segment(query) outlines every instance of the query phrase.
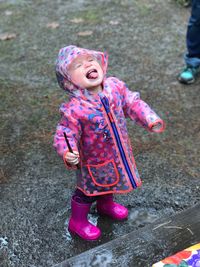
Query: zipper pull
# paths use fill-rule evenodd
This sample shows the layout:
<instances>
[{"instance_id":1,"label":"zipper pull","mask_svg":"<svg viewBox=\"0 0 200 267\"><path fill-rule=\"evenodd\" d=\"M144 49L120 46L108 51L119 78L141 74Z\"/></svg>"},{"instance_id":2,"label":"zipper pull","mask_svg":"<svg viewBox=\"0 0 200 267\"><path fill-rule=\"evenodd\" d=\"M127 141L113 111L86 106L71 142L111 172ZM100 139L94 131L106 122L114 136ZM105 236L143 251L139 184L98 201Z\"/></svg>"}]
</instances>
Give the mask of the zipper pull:
<instances>
[{"instance_id":1,"label":"zipper pull","mask_svg":"<svg viewBox=\"0 0 200 267\"><path fill-rule=\"evenodd\" d=\"M103 102L105 106L107 114L110 120L110 122L112 122L113 124L114 120L113 117L110 111L110 108L108 99L105 95L102 99Z\"/></svg>"},{"instance_id":2,"label":"zipper pull","mask_svg":"<svg viewBox=\"0 0 200 267\"><path fill-rule=\"evenodd\" d=\"M110 111L110 109L108 113L107 113L111 123L115 122L114 121L113 117Z\"/></svg>"}]
</instances>

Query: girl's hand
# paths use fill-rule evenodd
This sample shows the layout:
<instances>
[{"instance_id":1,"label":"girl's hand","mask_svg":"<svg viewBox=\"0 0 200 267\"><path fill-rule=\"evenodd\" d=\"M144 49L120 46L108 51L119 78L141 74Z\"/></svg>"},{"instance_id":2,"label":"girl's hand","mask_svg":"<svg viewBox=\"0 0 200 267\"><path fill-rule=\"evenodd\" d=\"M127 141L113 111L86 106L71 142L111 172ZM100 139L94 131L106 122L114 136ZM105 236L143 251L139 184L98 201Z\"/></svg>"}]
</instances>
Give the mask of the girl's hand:
<instances>
[{"instance_id":1,"label":"girl's hand","mask_svg":"<svg viewBox=\"0 0 200 267\"><path fill-rule=\"evenodd\" d=\"M79 163L79 159L80 157L78 152L77 151L73 151L73 153L69 152L66 153L65 158L66 162L70 164L71 165L77 165Z\"/></svg>"},{"instance_id":2,"label":"girl's hand","mask_svg":"<svg viewBox=\"0 0 200 267\"><path fill-rule=\"evenodd\" d=\"M156 133L160 133L164 131L165 127L165 125L163 121L162 121L155 123L151 128L152 131Z\"/></svg>"},{"instance_id":3,"label":"girl's hand","mask_svg":"<svg viewBox=\"0 0 200 267\"><path fill-rule=\"evenodd\" d=\"M162 125L161 123L158 123L154 125L152 127L153 132L154 131L159 131L161 129Z\"/></svg>"}]
</instances>

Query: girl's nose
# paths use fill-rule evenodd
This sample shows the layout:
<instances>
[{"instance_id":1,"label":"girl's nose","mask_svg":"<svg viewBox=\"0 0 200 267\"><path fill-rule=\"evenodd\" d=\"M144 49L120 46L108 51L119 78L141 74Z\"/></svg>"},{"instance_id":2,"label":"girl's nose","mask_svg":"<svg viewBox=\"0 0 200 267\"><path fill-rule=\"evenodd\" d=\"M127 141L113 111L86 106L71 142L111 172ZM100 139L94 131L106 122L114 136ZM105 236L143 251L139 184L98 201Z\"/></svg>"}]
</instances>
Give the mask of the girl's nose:
<instances>
[{"instance_id":1,"label":"girl's nose","mask_svg":"<svg viewBox=\"0 0 200 267\"><path fill-rule=\"evenodd\" d=\"M89 61L85 61L84 64L85 67L87 67L91 66L92 63Z\"/></svg>"}]
</instances>

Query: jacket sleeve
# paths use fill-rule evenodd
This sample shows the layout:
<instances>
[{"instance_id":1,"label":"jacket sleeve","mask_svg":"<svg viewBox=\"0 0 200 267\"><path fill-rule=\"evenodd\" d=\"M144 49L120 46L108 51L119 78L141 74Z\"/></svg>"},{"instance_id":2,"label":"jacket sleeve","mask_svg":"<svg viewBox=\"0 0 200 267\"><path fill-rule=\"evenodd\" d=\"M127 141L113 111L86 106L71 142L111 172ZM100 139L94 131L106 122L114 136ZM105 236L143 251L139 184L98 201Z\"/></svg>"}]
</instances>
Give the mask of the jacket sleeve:
<instances>
[{"instance_id":1,"label":"jacket sleeve","mask_svg":"<svg viewBox=\"0 0 200 267\"><path fill-rule=\"evenodd\" d=\"M128 117L136 123L141 126L152 132L156 132L160 133L160 132L164 131L165 127L164 121L151 109L147 103L140 99L140 95L138 92L134 92L130 91L124 82L120 81L118 81L118 82L120 89L120 94L122 98L122 104L124 113L126 117Z\"/></svg>"},{"instance_id":2,"label":"jacket sleeve","mask_svg":"<svg viewBox=\"0 0 200 267\"><path fill-rule=\"evenodd\" d=\"M54 140L53 145L59 155L62 157L65 164L68 169L77 169L77 166L72 165L68 164L65 160L65 156L68 151L69 153L69 149L65 140L64 133L65 132L70 145L73 151L78 151L78 145L80 138L81 129L79 121L73 116L73 110L68 109L66 105L64 104L60 107L61 119L57 126L55 135L54 136Z\"/></svg>"}]
</instances>

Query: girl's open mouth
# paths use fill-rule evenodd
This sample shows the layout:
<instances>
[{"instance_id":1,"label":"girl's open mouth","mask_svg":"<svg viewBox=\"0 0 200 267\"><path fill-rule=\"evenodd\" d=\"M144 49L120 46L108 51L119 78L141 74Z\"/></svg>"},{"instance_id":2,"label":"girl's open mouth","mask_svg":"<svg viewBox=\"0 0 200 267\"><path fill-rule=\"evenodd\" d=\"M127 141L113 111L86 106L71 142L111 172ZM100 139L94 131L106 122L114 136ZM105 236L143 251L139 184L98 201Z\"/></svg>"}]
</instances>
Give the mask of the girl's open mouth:
<instances>
[{"instance_id":1,"label":"girl's open mouth","mask_svg":"<svg viewBox=\"0 0 200 267\"><path fill-rule=\"evenodd\" d=\"M96 69L93 69L89 70L86 74L87 79L96 79L98 77L98 73Z\"/></svg>"}]
</instances>

